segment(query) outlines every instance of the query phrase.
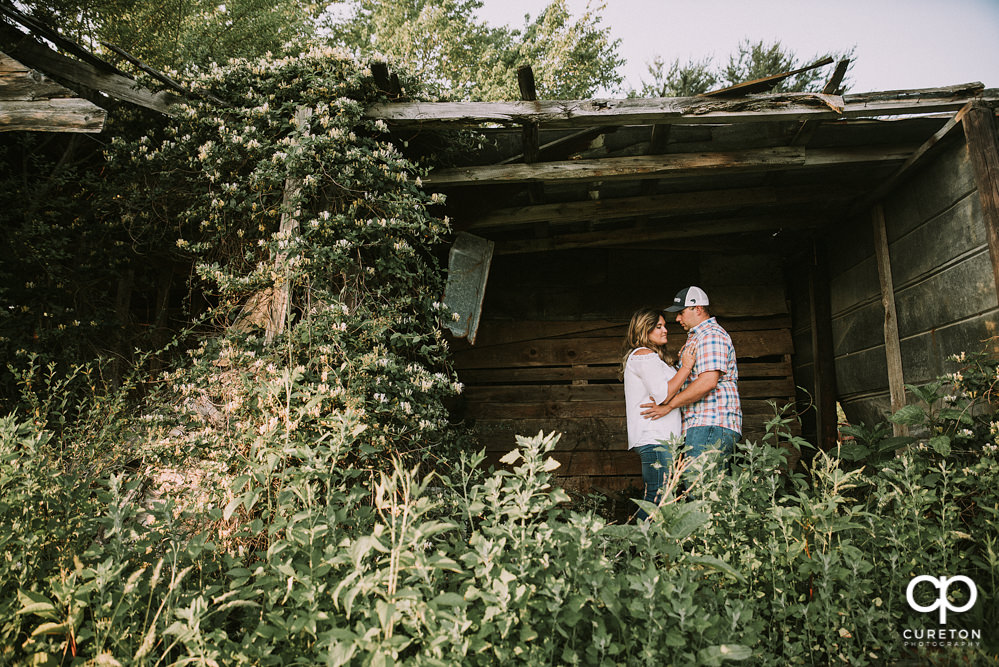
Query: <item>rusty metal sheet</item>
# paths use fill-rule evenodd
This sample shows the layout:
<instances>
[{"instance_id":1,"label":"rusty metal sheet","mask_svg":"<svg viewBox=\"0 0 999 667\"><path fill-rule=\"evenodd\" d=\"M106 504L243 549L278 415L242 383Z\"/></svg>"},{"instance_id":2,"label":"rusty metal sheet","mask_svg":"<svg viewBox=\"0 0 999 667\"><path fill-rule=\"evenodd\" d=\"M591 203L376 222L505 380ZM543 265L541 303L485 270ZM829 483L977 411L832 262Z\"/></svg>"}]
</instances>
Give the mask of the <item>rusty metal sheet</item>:
<instances>
[{"instance_id":1,"label":"rusty metal sheet","mask_svg":"<svg viewBox=\"0 0 999 667\"><path fill-rule=\"evenodd\" d=\"M466 337L470 343L474 344L481 313L486 284L494 248L494 242L465 232L458 232L449 254L448 277L444 294L444 302L452 312L457 314L458 319L447 322L448 327L457 338Z\"/></svg>"}]
</instances>

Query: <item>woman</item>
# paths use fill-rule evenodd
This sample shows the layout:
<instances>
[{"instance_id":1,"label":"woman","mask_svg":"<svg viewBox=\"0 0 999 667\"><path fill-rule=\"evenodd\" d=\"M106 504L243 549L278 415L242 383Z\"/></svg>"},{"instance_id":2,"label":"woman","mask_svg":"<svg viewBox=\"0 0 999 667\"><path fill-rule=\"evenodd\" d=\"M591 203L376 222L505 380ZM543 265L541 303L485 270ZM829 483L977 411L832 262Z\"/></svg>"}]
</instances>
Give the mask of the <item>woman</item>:
<instances>
[{"instance_id":1,"label":"woman","mask_svg":"<svg viewBox=\"0 0 999 667\"><path fill-rule=\"evenodd\" d=\"M640 415L642 403L647 403L650 397L657 404L664 403L678 391L689 374L694 362L694 353L681 350L681 367L676 371L666 360L667 331L665 319L661 311L646 308L636 311L630 321L625 342L626 353L623 364L627 419L628 449L637 451L641 459L646 502L659 502L658 495L671 464L671 455L667 447L659 442L680 439L682 430L680 410L674 410L661 419L649 420ZM640 509L638 515L640 520L647 518L646 512Z\"/></svg>"}]
</instances>

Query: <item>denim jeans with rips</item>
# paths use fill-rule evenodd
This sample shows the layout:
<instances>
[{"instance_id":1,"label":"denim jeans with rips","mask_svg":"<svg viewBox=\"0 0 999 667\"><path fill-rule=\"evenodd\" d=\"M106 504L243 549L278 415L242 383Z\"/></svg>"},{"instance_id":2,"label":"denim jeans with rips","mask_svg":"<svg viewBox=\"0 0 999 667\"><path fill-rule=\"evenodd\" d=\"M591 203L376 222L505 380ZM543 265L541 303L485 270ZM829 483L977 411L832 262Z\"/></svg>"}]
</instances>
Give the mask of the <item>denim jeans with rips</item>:
<instances>
[{"instance_id":1,"label":"denim jeans with rips","mask_svg":"<svg viewBox=\"0 0 999 667\"><path fill-rule=\"evenodd\" d=\"M656 443L636 447L635 451L639 454L642 465L642 477L645 490L644 500L650 502L659 502L659 491L663 486L672 464L672 455L667 445ZM640 508L637 515L639 521L647 520L648 516L645 510Z\"/></svg>"}]
</instances>

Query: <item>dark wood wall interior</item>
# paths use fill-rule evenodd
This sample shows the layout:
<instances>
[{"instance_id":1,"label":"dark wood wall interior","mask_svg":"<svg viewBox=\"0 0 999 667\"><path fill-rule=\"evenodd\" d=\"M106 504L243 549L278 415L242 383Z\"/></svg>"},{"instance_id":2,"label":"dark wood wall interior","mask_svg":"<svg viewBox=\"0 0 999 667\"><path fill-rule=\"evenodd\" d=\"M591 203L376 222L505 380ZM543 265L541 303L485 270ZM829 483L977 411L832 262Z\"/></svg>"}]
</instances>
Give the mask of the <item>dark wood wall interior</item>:
<instances>
[{"instance_id":1,"label":"dark wood wall interior","mask_svg":"<svg viewBox=\"0 0 999 667\"><path fill-rule=\"evenodd\" d=\"M767 401L783 404L793 400L790 323L781 259L774 255L730 255L726 253L630 249L590 249L494 257L486 291L481 324L474 347L457 340L453 358L465 388L459 411L474 426L492 462L515 447L515 436L557 431L563 434L554 456L563 464L556 472L565 488L582 491L594 488L613 491L641 485L638 456L627 451L623 386L619 376L626 324L637 307L668 305L677 290L691 283L704 287L715 305L718 319L731 333L737 353L747 438L759 439L765 419L773 413ZM674 355L687 335L672 321L669 346Z\"/></svg>"},{"instance_id":2,"label":"dark wood wall interior","mask_svg":"<svg viewBox=\"0 0 999 667\"><path fill-rule=\"evenodd\" d=\"M883 202L904 382L920 384L956 368L945 360L950 354L981 349L984 340L999 333L999 306L975 175L969 160L968 146L958 133L934 155L927 158L907 181L894 190ZM875 255L872 218L865 212L824 237L829 260L833 343L839 399L850 422L876 423L890 411L884 328L885 313ZM812 372L807 284L796 280L792 292L795 314L795 343L799 351L795 371L799 384L811 385Z\"/></svg>"}]
</instances>

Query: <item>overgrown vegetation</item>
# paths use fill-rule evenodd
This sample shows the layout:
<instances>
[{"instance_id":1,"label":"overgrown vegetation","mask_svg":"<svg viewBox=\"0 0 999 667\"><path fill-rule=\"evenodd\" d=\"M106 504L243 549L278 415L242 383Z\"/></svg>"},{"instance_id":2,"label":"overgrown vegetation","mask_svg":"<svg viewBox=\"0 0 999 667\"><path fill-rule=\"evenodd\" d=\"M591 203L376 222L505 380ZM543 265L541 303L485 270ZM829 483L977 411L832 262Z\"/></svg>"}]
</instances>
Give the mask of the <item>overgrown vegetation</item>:
<instances>
[{"instance_id":1,"label":"overgrown vegetation","mask_svg":"<svg viewBox=\"0 0 999 667\"><path fill-rule=\"evenodd\" d=\"M363 443L357 413L342 411L329 415L330 430L317 440L286 428L259 434L233 469L240 473L207 504L180 511L175 501L151 502L140 493L147 480L136 470L90 477L80 463L71 468L48 432L11 416L0 422L3 542L0 630L6 661L69 664L73 655L107 664L390 664L493 664L498 661L535 663L716 664L739 659L762 665L886 664L908 656L924 663L978 662L995 656L997 539L999 465L994 422L980 412L973 426L991 428L990 441L945 457L921 443L873 467L847 469L834 457L820 452L807 474L782 472L785 452L770 441L744 445L732 476L722 475L710 455L697 460L690 501L665 503L646 525L610 525L596 513L573 511L549 477L554 465L545 455L557 438L551 435L522 440L511 471L477 477L481 455L463 455L439 474L423 477L394 460L380 469L359 467L353 451ZM937 627L936 621L909 609L903 592L914 575L963 573L978 584L978 603L947 623L951 629L981 632L980 639L942 647L906 645L905 630ZM264 385L264 392L296 394L306 389L301 379L284 376ZM308 403L294 401L291 421L306 417ZM953 588L952 605L962 607L964 589ZM769 437L777 439L783 420L774 418ZM932 590L923 590L919 603L933 604Z\"/></svg>"},{"instance_id":2,"label":"overgrown vegetation","mask_svg":"<svg viewBox=\"0 0 999 667\"><path fill-rule=\"evenodd\" d=\"M784 471L785 419L774 417L767 440L742 446L733 475L723 475L710 455L696 460L689 499L654 508L651 523L615 526L593 511L578 511L552 483L554 434L524 439L504 471L483 474L473 443L447 422L446 399L461 389L447 361L439 268L430 249L449 231L419 183L420 169L393 145L383 126L362 116L378 92L361 67L326 51L295 58L242 61L208 71L196 82L228 105L189 104L170 123L122 132L108 148L96 216L112 229L143 229L150 252L173 253L197 266L201 324L168 369L141 364L112 391L104 390L98 365L62 369L26 352L12 362L11 381L21 392L16 408L0 425L0 661L13 664L539 664L878 664L913 656L922 661L981 660L998 652L996 602L999 427L996 422L997 358L973 355L943 384L911 389L926 402L894 417L911 425L917 441L885 443L879 426L848 455L820 454L806 473ZM982 632L979 646L905 646L905 629L937 626L905 604L905 586L918 574L967 576L978 583L979 602L948 625ZM287 286L293 307L271 309ZM920 603L933 601L931 589L919 589ZM282 315L281 329L259 312Z\"/></svg>"}]
</instances>

